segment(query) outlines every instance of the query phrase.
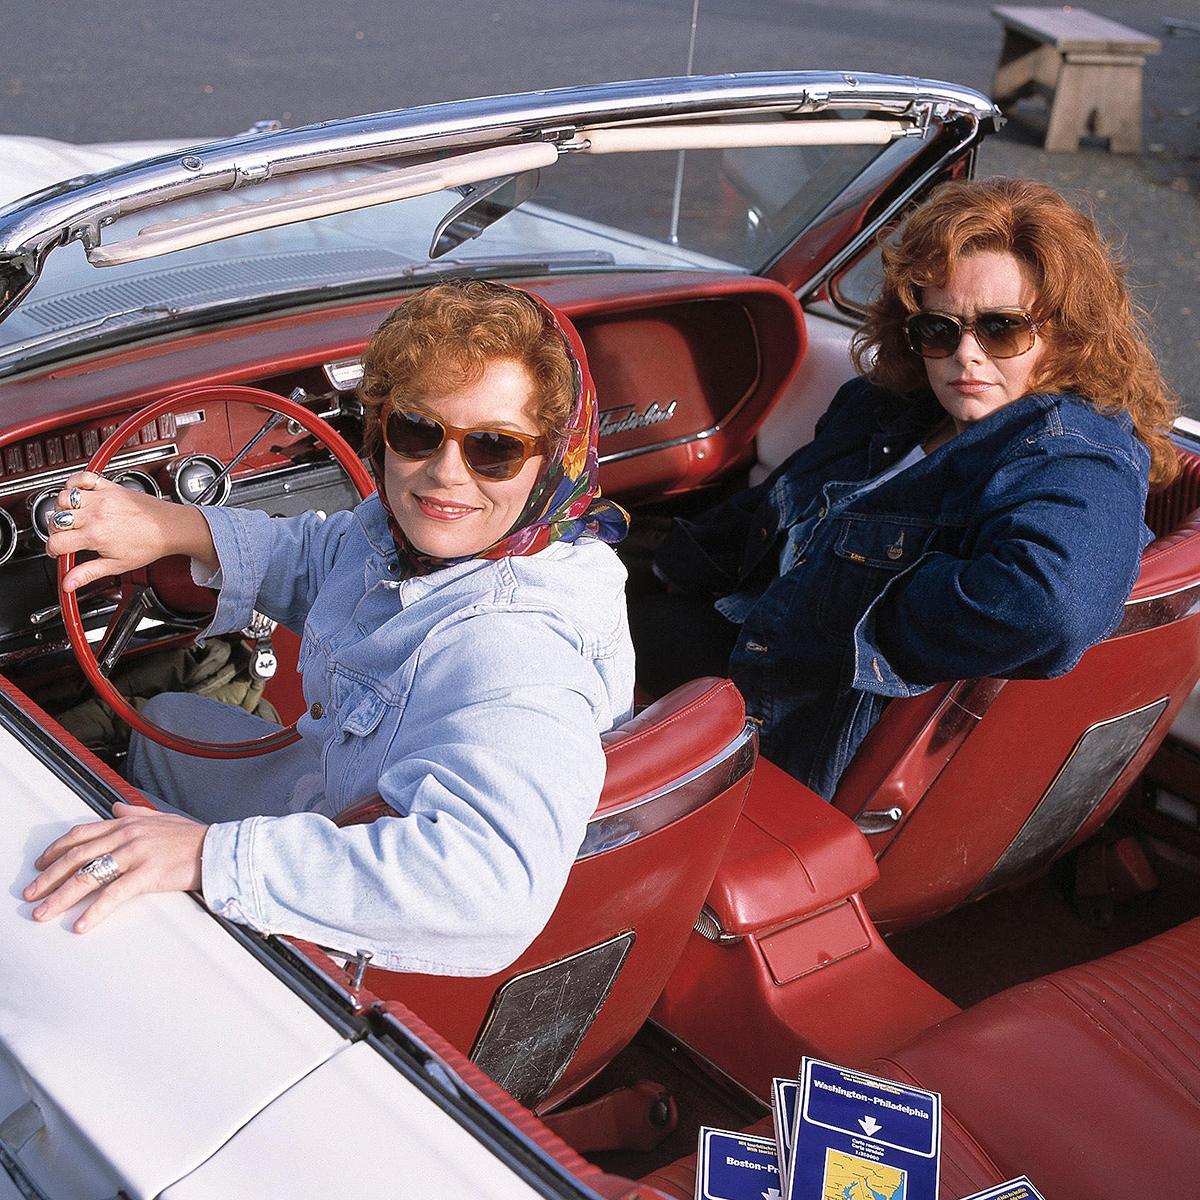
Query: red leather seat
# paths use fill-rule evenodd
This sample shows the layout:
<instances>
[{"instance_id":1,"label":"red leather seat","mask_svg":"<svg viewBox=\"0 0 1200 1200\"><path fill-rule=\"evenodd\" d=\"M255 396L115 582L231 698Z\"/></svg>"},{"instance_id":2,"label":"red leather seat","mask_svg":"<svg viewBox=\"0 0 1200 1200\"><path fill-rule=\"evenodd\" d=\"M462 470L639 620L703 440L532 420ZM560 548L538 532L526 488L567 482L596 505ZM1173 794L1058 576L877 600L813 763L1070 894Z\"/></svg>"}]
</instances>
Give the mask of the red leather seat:
<instances>
[{"instance_id":1,"label":"red leather seat","mask_svg":"<svg viewBox=\"0 0 1200 1200\"><path fill-rule=\"evenodd\" d=\"M692 930L740 812L754 767L757 743L739 693L729 680L700 679L680 687L604 738L608 772L602 796L559 903L544 931L512 967L487 978L450 978L367 970L365 986L381 999L404 1001L521 1102L546 1110L592 1077L629 1041L648 1015ZM376 798L343 813L338 822L372 821L392 811Z\"/></svg>"},{"instance_id":2,"label":"red leather seat","mask_svg":"<svg viewBox=\"0 0 1200 1200\"><path fill-rule=\"evenodd\" d=\"M1061 1200L1126 1200L1133 1197L1200 1195L1200 921L1195 921L1117 954L1008 990L936 1026L875 1065L880 1074L941 1091L946 1107L966 1124L1007 1178L1025 1173L1046 1196Z\"/></svg>"},{"instance_id":3,"label":"red leather seat","mask_svg":"<svg viewBox=\"0 0 1200 1200\"><path fill-rule=\"evenodd\" d=\"M1022 1174L1053 1200L1128 1200L1132 1197L1200 1195L1200 928L1199 919L1128 950L1013 988L931 1027L903 1047L865 1066L874 1074L938 1091L944 1099L940 1196L951 1200ZM648 1175L645 1181L669 1196L691 1200L697 1168L694 1155ZM747 1131L772 1136L770 1117Z\"/></svg>"},{"instance_id":4,"label":"red leather seat","mask_svg":"<svg viewBox=\"0 0 1200 1200\"><path fill-rule=\"evenodd\" d=\"M866 832L880 865L880 880L865 896L868 911L883 931L924 921L996 889L1029 878L1091 834L1107 818L1161 742L1200 672L1200 457L1181 451L1181 475L1171 487L1152 497L1146 519L1160 536L1144 551L1141 571L1117 632L1089 651L1069 674L1050 681L972 680L940 685L920 697L893 701L863 744L839 786L833 802Z\"/></svg>"}]
</instances>

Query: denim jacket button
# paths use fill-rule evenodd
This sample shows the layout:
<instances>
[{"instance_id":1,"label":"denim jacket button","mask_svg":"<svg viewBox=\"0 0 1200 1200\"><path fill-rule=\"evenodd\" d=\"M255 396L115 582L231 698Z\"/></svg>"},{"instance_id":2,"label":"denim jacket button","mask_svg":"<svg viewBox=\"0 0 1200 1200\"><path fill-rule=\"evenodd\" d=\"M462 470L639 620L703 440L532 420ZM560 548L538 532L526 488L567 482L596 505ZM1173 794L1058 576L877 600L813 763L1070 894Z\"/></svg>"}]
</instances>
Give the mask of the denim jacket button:
<instances>
[{"instance_id":1,"label":"denim jacket button","mask_svg":"<svg viewBox=\"0 0 1200 1200\"><path fill-rule=\"evenodd\" d=\"M324 706L319 702L314 702L310 708L310 715L314 720L318 720L322 718L324 714Z\"/></svg>"},{"instance_id":2,"label":"denim jacket button","mask_svg":"<svg viewBox=\"0 0 1200 1200\"><path fill-rule=\"evenodd\" d=\"M818 514L818 518L823 519L827 514L827 510L826 506L822 505L819 510Z\"/></svg>"}]
</instances>

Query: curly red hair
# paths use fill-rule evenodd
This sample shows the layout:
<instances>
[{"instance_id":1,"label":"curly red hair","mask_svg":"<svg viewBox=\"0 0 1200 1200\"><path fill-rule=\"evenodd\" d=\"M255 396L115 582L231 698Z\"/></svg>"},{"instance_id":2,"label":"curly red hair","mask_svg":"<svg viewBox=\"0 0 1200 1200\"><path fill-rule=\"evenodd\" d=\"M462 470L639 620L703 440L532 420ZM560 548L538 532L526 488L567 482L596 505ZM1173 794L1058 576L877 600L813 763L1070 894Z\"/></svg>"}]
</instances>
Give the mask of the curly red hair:
<instances>
[{"instance_id":1,"label":"curly red hair","mask_svg":"<svg viewBox=\"0 0 1200 1200\"><path fill-rule=\"evenodd\" d=\"M1137 436L1151 452L1150 482L1165 485L1178 471L1177 456L1169 435L1178 410L1178 400L1161 375L1144 331L1145 311L1133 301L1126 286L1123 267L1091 218L1077 211L1049 186L1031 180L995 179L949 182L935 189L931 199L908 218L898 241L883 243L883 285L853 343L852 354L856 368L876 384L912 397L929 391L923 360L909 348L904 329L905 319L920 309L922 288L944 285L954 263L962 257L989 252L1011 253L1030 270L1038 291L1032 315L1048 345L1032 385L1041 391L1070 391L1085 397L1102 413L1129 412Z\"/></svg>"},{"instance_id":2,"label":"curly red hair","mask_svg":"<svg viewBox=\"0 0 1200 1200\"><path fill-rule=\"evenodd\" d=\"M387 406L402 406L476 382L493 360L514 360L525 368L533 383L533 408L542 434L551 437L566 436L577 389L576 368L564 339L537 301L518 289L481 280L467 280L429 286L409 297L385 319L372 337L363 356L364 374L358 393L369 416L363 446L370 455L380 449L380 411Z\"/></svg>"}]
</instances>

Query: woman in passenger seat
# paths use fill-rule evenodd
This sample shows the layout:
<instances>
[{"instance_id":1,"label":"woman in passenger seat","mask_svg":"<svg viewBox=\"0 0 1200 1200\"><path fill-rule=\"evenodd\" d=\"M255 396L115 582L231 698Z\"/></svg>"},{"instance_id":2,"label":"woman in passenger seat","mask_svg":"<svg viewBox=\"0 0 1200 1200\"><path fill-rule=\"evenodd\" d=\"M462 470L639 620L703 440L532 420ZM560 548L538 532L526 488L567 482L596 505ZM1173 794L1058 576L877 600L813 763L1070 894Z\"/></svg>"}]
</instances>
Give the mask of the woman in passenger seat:
<instances>
[{"instance_id":1,"label":"woman in passenger seat","mask_svg":"<svg viewBox=\"0 0 1200 1200\"><path fill-rule=\"evenodd\" d=\"M890 697L917 695L939 681L986 676L1040 678L1062 674L1118 624L1150 535L1143 518L1147 485L1169 482L1177 467L1169 435L1176 409L1146 341L1119 267L1090 220L1041 183L999 179L945 184L908 219L898 242L884 246L882 289L852 347L860 377L841 387L813 437L764 481L698 518L675 521L654 562L671 595L650 598L633 613L641 681L663 691L691 674L728 671L746 696L749 715L761 725L763 753L827 798Z\"/></svg>"},{"instance_id":2,"label":"woman in passenger seat","mask_svg":"<svg viewBox=\"0 0 1200 1200\"><path fill-rule=\"evenodd\" d=\"M64 583L69 589L176 552L191 556L195 580L221 590L209 633L240 630L256 608L303 635L300 656L307 709L298 743L261 758L217 762L186 757L135 735L128 762L130 780L185 816L116 805L116 819L78 826L45 849L26 894L41 921L90 896L75 930L91 928L121 902L141 892L199 889L211 910L257 929L296 935L336 949L370 951L376 966L457 975L489 974L518 957L553 911L600 793L606 767L599 735L632 713L633 662L624 605L625 571L610 546L627 532L627 514L599 497L596 400L576 332L540 301L509 286L473 281L429 288L406 301L383 323L367 349L362 394L368 416L366 444L380 490L351 511L274 519L246 508L188 508L130 492L96 475L78 474L63 489L50 554L94 548L101 557L75 566ZM201 696L169 693L152 700L146 714L165 727L224 741L248 740L276 726ZM337 813L377 792L396 813L367 825L335 826Z\"/></svg>"}]
</instances>

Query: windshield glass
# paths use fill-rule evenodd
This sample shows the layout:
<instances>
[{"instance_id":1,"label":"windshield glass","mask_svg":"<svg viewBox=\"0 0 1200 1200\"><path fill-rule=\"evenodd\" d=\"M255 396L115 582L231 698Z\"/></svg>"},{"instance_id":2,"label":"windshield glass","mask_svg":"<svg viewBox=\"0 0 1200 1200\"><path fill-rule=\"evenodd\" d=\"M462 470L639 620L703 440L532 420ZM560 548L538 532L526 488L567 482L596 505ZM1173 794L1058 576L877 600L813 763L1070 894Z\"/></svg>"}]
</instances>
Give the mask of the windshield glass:
<instances>
[{"instance_id":1,"label":"windshield glass","mask_svg":"<svg viewBox=\"0 0 1200 1200\"><path fill-rule=\"evenodd\" d=\"M519 194L532 197L490 222L453 222L464 238L431 259L431 242L443 219L464 202L464 189L453 188L251 233L119 265L99 267L89 264L78 242L50 254L34 290L0 326L0 372L126 337L132 329L165 329L212 315L276 307L464 273L534 277L561 271L654 270L757 271L786 247L885 147L836 145L565 156L526 180ZM299 174L240 191L212 193L123 218L104 232L104 247L137 237L140 230L315 188L382 177L395 165L368 164L357 168Z\"/></svg>"}]
</instances>

